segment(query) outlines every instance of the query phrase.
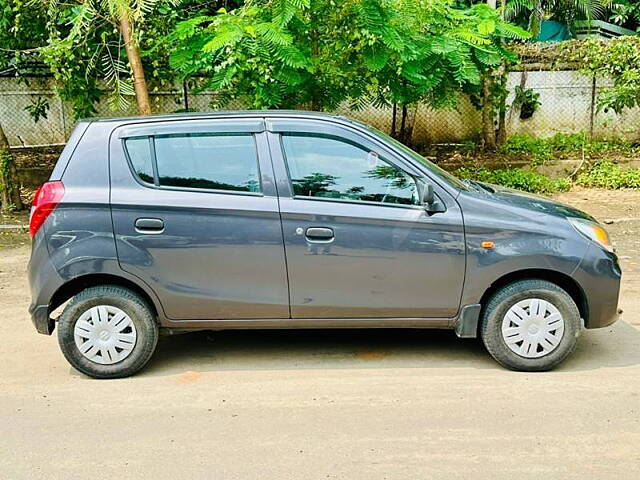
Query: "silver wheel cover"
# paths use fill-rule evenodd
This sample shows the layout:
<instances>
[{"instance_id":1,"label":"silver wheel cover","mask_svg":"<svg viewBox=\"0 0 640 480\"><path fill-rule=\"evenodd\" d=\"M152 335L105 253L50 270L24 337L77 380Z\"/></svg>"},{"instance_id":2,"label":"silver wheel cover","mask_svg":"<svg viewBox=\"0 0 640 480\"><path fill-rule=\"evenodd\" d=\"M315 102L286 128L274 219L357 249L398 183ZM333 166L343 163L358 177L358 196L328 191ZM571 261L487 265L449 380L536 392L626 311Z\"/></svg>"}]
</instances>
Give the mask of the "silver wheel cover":
<instances>
[{"instance_id":1,"label":"silver wheel cover","mask_svg":"<svg viewBox=\"0 0 640 480\"><path fill-rule=\"evenodd\" d=\"M521 356L527 358L537 358L547 355L556 349L561 342L564 332L564 320L558 309L551 303L541 299L533 298L520 301L511 307L507 312L502 322L502 336L509 349Z\"/></svg>"},{"instance_id":2,"label":"silver wheel cover","mask_svg":"<svg viewBox=\"0 0 640 480\"><path fill-rule=\"evenodd\" d=\"M74 329L74 338L77 348L84 357L96 363L106 365L114 364L127 358L135 347L137 335L134 323L128 315L119 308L109 305L100 305L91 308L83 313L76 322Z\"/></svg>"}]
</instances>

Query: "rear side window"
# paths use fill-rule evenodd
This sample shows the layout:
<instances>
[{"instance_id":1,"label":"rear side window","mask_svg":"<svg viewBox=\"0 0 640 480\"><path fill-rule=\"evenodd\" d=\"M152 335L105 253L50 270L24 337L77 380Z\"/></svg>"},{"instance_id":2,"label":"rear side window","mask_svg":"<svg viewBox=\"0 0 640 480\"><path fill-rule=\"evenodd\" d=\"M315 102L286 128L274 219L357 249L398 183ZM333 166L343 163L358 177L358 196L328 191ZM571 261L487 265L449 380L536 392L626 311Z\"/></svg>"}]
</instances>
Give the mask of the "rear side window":
<instances>
[{"instance_id":1,"label":"rear side window","mask_svg":"<svg viewBox=\"0 0 640 480\"><path fill-rule=\"evenodd\" d=\"M218 135L214 134L182 134L178 135L161 135L144 139L147 143L146 148L137 141L142 139L127 139L125 144L134 170L141 180L162 187L174 187L194 189L221 190L244 192L260 192L258 160L254 137L249 134ZM157 170L157 177L154 182L153 171L154 154Z\"/></svg>"}]
</instances>

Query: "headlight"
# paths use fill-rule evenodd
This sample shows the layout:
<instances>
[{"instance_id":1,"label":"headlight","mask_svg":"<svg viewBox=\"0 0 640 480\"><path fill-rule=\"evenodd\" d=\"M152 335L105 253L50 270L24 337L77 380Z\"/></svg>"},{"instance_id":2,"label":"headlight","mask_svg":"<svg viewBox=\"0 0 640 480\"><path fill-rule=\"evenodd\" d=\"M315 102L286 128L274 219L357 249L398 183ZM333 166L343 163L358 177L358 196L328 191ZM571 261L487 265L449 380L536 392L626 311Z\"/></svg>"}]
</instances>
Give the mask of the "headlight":
<instances>
[{"instance_id":1,"label":"headlight","mask_svg":"<svg viewBox=\"0 0 640 480\"><path fill-rule=\"evenodd\" d=\"M586 237L590 240L596 243L609 252L613 252L614 250L607 232L602 226L595 222L580 218L569 217L568 220L576 230Z\"/></svg>"}]
</instances>

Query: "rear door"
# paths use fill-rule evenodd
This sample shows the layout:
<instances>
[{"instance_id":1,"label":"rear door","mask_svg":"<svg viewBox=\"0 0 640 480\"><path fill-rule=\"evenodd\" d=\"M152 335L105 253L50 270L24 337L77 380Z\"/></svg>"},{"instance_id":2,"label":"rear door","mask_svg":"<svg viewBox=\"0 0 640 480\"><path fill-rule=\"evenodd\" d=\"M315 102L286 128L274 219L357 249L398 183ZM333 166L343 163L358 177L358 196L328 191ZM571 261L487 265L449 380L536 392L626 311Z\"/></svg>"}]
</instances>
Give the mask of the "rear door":
<instances>
[{"instance_id":1,"label":"rear door","mask_svg":"<svg viewBox=\"0 0 640 480\"><path fill-rule=\"evenodd\" d=\"M419 204L417 178L431 181L424 173L371 137L346 127L319 120L289 120L267 119L269 138L278 186L289 279L292 318L450 318L458 312L464 278L465 262L464 234L461 211L455 199L433 181L435 192L447 211L430 215Z\"/></svg>"},{"instance_id":2,"label":"rear door","mask_svg":"<svg viewBox=\"0 0 640 480\"><path fill-rule=\"evenodd\" d=\"M147 283L159 297L167 317L172 320L289 318L287 279L278 204L262 119L209 119L205 120L185 120L125 126L115 129L110 142L111 174L111 205L118 257L121 267Z\"/></svg>"}]
</instances>

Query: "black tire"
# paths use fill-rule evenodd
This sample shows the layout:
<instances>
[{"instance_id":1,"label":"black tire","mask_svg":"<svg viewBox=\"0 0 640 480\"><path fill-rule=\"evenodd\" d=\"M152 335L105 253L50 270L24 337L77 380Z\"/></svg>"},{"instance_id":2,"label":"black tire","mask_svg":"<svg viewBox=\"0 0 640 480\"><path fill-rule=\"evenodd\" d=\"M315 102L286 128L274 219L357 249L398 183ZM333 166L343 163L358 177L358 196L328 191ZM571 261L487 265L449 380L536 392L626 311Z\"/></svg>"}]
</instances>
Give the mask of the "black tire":
<instances>
[{"instance_id":1,"label":"black tire","mask_svg":"<svg viewBox=\"0 0 640 480\"><path fill-rule=\"evenodd\" d=\"M548 281L537 279L516 281L501 288L495 292L485 304L481 316L481 337L486 348L493 358L504 367L519 371L545 371L553 369L572 353L576 346L581 329L581 322L579 310L570 295L560 287ZM534 298L538 298L549 302L558 309L564 321L564 332L560 341L554 350L538 358L529 358L520 355L509 348L503 337L502 330L502 322L509 309L518 302ZM544 351L541 347L540 352Z\"/></svg>"},{"instance_id":2,"label":"black tire","mask_svg":"<svg viewBox=\"0 0 640 480\"><path fill-rule=\"evenodd\" d=\"M79 371L89 376L102 379L127 377L134 374L143 368L153 354L157 345L159 329L154 314L145 300L131 290L118 286L107 285L88 288L78 294L68 303L60 317L58 329L58 339L60 347L65 357L70 364ZM131 318L136 330L136 336L135 345L128 356L119 362L111 364L103 364L97 363L84 356L77 347L74 338L74 328L81 315L89 309L99 305L107 305L116 307L123 311Z\"/></svg>"}]
</instances>

